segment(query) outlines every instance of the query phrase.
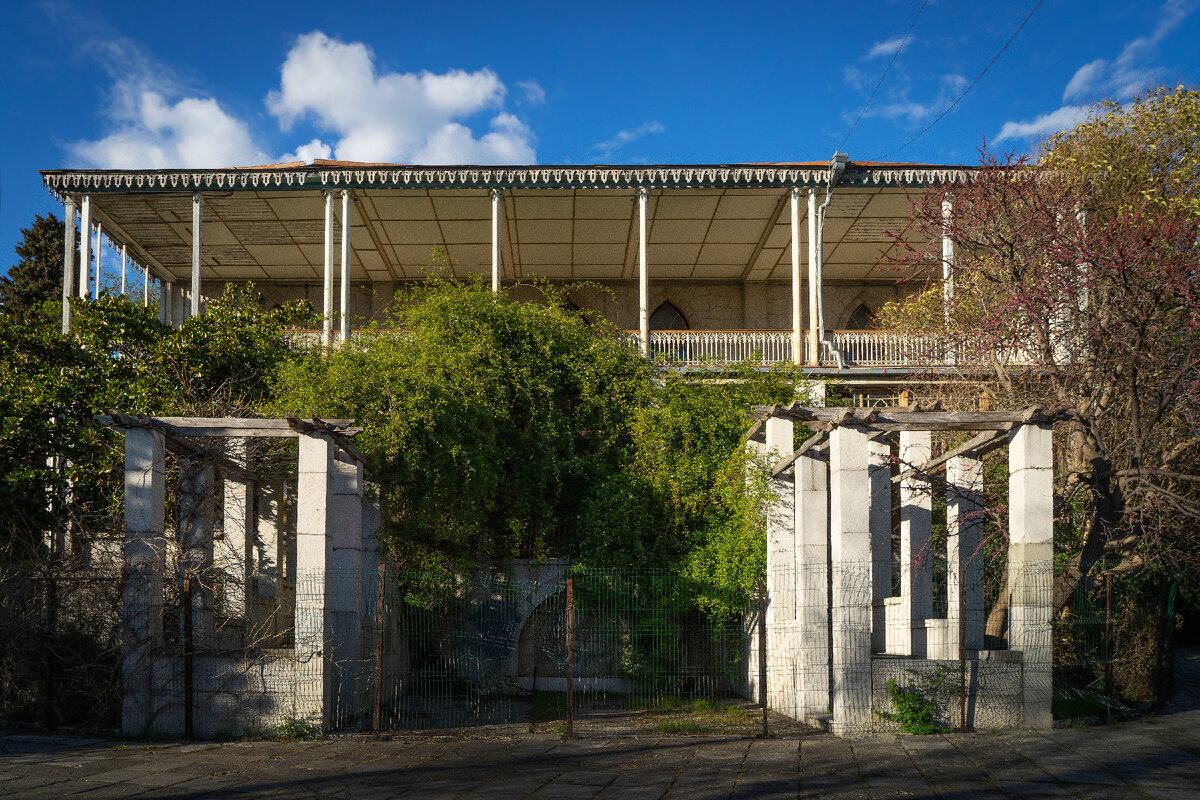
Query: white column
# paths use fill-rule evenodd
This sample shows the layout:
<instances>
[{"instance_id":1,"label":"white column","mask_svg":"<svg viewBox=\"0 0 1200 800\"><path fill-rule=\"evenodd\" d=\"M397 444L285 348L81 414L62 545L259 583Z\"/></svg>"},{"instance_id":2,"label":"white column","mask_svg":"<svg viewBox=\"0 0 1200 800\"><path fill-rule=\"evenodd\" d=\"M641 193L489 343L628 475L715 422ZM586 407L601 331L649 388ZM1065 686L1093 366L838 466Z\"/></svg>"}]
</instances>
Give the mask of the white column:
<instances>
[{"instance_id":1,"label":"white column","mask_svg":"<svg viewBox=\"0 0 1200 800\"><path fill-rule=\"evenodd\" d=\"M62 304L62 331L64 335L70 332L71 326L71 310L69 301L74 291L75 267L76 203L73 197L67 196L64 201L64 234Z\"/></svg>"},{"instance_id":2,"label":"white column","mask_svg":"<svg viewBox=\"0 0 1200 800\"><path fill-rule=\"evenodd\" d=\"M817 190L811 187L808 191L808 232L809 236L808 249L809 316L808 323L808 364L817 365L819 349L817 339L817 328L820 282L817 247Z\"/></svg>"},{"instance_id":3,"label":"white column","mask_svg":"<svg viewBox=\"0 0 1200 800\"><path fill-rule=\"evenodd\" d=\"M344 344L349 340L349 290L348 271L350 224L350 190L343 190L341 195L342 199L342 213L341 250L340 254L341 264L340 299L340 340Z\"/></svg>"},{"instance_id":4,"label":"white column","mask_svg":"<svg viewBox=\"0 0 1200 800\"><path fill-rule=\"evenodd\" d=\"M927 476L914 474L901 479L900 491L900 615L896 621L896 647L892 646L893 639L889 631L888 646L890 652L922 658L926 656L925 621L932 616L932 489ZM901 431L899 450L900 470L923 467L931 458L931 436L929 431Z\"/></svg>"},{"instance_id":5,"label":"white column","mask_svg":"<svg viewBox=\"0 0 1200 800\"><path fill-rule=\"evenodd\" d=\"M960 629L965 633L965 649L979 650L984 648L984 600L982 543L984 522L982 462L975 452L949 459L946 470L947 490L947 570L948 600L947 623L950 629L950 641L957 647Z\"/></svg>"},{"instance_id":6,"label":"white column","mask_svg":"<svg viewBox=\"0 0 1200 800\"><path fill-rule=\"evenodd\" d=\"M839 736L869 733L873 723L871 707L872 693L871 655L872 589L869 517L867 498L871 490L867 462L867 436L864 429L839 425L830 434L830 534L832 586L833 732Z\"/></svg>"},{"instance_id":7,"label":"white column","mask_svg":"<svg viewBox=\"0 0 1200 800\"><path fill-rule=\"evenodd\" d=\"M198 316L200 312L201 282L202 213L202 200L200 192L194 192L192 202L192 256L190 316Z\"/></svg>"},{"instance_id":8,"label":"white column","mask_svg":"<svg viewBox=\"0 0 1200 800\"><path fill-rule=\"evenodd\" d=\"M172 315L172 307L173 287L171 282L165 281L161 281L159 289L159 321L170 326L173 322Z\"/></svg>"},{"instance_id":9,"label":"white column","mask_svg":"<svg viewBox=\"0 0 1200 800\"><path fill-rule=\"evenodd\" d=\"M149 300L148 294L149 288L149 270L148 266L142 266L143 278L143 308L148 308Z\"/></svg>"},{"instance_id":10,"label":"white column","mask_svg":"<svg viewBox=\"0 0 1200 800\"><path fill-rule=\"evenodd\" d=\"M1009 535L1008 590L1010 594L1009 625L1009 649L1022 651L1025 726L1047 730L1052 726L1052 680L1051 621L1053 578L1053 492L1052 427L1044 424L1025 424L1014 429L1009 435Z\"/></svg>"},{"instance_id":11,"label":"white column","mask_svg":"<svg viewBox=\"0 0 1200 800\"><path fill-rule=\"evenodd\" d=\"M791 188L790 193L791 251L792 267L792 336L793 362L797 365L803 364L802 343L801 266L800 253L800 188Z\"/></svg>"},{"instance_id":12,"label":"white column","mask_svg":"<svg viewBox=\"0 0 1200 800\"><path fill-rule=\"evenodd\" d=\"M501 189L493 188L490 193L491 199L491 282L493 292L499 292L501 281L500 236L500 217Z\"/></svg>"},{"instance_id":13,"label":"white column","mask_svg":"<svg viewBox=\"0 0 1200 800\"><path fill-rule=\"evenodd\" d=\"M122 730L127 734L144 735L150 731L157 709L154 696L155 674L155 658L161 649L163 640L163 625L162 621L165 505L165 443L162 431L146 428L135 428L125 431L124 477L125 489L122 594Z\"/></svg>"},{"instance_id":14,"label":"white column","mask_svg":"<svg viewBox=\"0 0 1200 800\"><path fill-rule=\"evenodd\" d=\"M295 657L297 662L296 715L326 730L330 723L332 677L329 648L332 625L329 586L332 543L328 533L328 524L333 496L334 444L329 438L318 434L300 436L297 494L295 597Z\"/></svg>"},{"instance_id":15,"label":"white column","mask_svg":"<svg viewBox=\"0 0 1200 800\"><path fill-rule=\"evenodd\" d=\"M947 323L949 322L951 308L954 296L954 243L951 237L952 207L952 198L948 195L942 202L943 231L942 236L943 295L944 306Z\"/></svg>"},{"instance_id":16,"label":"white column","mask_svg":"<svg viewBox=\"0 0 1200 800\"><path fill-rule=\"evenodd\" d=\"M101 224L97 223L95 231L95 244L94 248L95 252L94 256L95 260L94 281L92 289L93 293L93 299L98 300L101 280L101 264L102 242L102 228Z\"/></svg>"},{"instance_id":17,"label":"white column","mask_svg":"<svg viewBox=\"0 0 1200 800\"><path fill-rule=\"evenodd\" d=\"M91 204L89 195L83 195L80 214L80 253L78 297L86 299L89 295L89 284L91 263Z\"/></svg>"},{"instance_id":18,"label":"white column","mask_svg":"<svg viewBox=\"0 0 1200 800\"><path fill-rule=\"evenodd\" d=\"M869 525L870 529L873 592L872 651L887 652L887 630L886 601L892 594L892 497L890 445L886 435L878 435L867 442L870 489Z\"/></svg>"},{"instance_id":19,"label":"white column","mask_svg":"<svg viewBox=\"0 0 1200 800\"><path fill-rule=\"evenodd\" d=\"M123 243L121 249L121 277L120 292L123 297L127 294L126 280L127 274L127 245Z\"/></svg>"},{"instance_id":20,"label":"white column","mask_svg":"<svg viewBox=\"0 0 1200 800\"><path fill-rule=\"evenodd\" d=\"M796 548L795 479L784 472L771 480L772 495L767 524L767 586L770 602L767 615L769 637L771 623L795 620L795 552ZM790 455L794 451L793 424L791 418L771 417L766 420L765 433L768 464Z\"/></svg>"},{"instance_id":21,"label":"white column","mask_svg":"<svg viewBox=\"0 0 1200 800\"><path fill-rule=\"evenodd\" d=\"M643 356L649 356L650 333L649 324L648 271L647 236L647 205L649 189L639 187L638 192L639 222L639 316L640 350Z\"/></svg>"},{"instance_id":22,"label":"white column","mask_svg":"<svg viewBox=\"0 0 1200 800\"><path fill-rule=\"evenodd\" d=\"M828 713L830 705L829 666L829 571L828 457L826 451L813 448L795 461L796 511L796 560L799 586L797 619L801 625L802 635L799 656L801 694L800 709L802 719L811 721Z\"/></svg>"},{"instance_id":23,"label":"white column","mask_svg":"<svg viewBox=\"0 0 1200 800\"><path fill-rule=\"evenodd\" d=\"M186 308L183 287L177 284L171 284L171 314L172 324L177 328L181 326L186 318Z\"/></svg>"},{"instance_id":24,"label":"white column","mask_svg":"<svg viewBox=\"0 0 1200 800\"><path fill-rule=\"evenodd\" d=\"M325 201L324 238L323 306L322 339L322 345L327 348L332 344L333 290L333 192L327 189L324 193Z\"/></svg>"}]
</instances>

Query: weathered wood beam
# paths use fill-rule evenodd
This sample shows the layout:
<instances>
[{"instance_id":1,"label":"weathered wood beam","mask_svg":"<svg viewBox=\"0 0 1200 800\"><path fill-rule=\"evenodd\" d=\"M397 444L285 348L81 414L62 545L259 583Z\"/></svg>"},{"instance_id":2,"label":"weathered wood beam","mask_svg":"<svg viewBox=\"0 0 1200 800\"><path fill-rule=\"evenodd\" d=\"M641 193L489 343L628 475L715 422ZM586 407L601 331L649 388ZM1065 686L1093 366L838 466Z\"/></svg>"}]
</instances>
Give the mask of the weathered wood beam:
<instances>
[{"instance_id":1,"label":"weathered wood beam","mask_svg":"<svg viewBox=\"0 0 1200 800\"><path fill-rule=\"evenodd\" d=\"M931 474L946 465L953 458L973 452L981 456L1008 443L1008 429L983 431L971 439L918 467L912 467L902 470L901 473L891 478L892 483L897 483L906 478L916 474Z\"/></svg>"},{"instance_id":2,"label":"weathered wood beam","mask_svg":"<svg viewBox=\"0 0 1200 800\"><path fill-rule=\"evenodd\" d=\"M285 419L269 419L226 417L150 417L143 415L127 415L111 409L108 415L96 415L97 422L115 427L147 427L158 428L177 436L194 437L294 438L303 434ZM338 419L323 422L322 432L331 432L341 436L353 436L363 429L354 425L354 420Z\"/></svg>"},{"instance_id":3,"label":"weathered wood beam","mask_svg":"<svg viewBox=\"0 0 1200 800\"><path fill-rule=\"evenodd\" d=\"M771 477L776 477L788 468L799 458L810 450L823 444L829 437L829 431L821 431L803 442L792 454L778 461L772 466Z\"/></svg>"}]
</instances>

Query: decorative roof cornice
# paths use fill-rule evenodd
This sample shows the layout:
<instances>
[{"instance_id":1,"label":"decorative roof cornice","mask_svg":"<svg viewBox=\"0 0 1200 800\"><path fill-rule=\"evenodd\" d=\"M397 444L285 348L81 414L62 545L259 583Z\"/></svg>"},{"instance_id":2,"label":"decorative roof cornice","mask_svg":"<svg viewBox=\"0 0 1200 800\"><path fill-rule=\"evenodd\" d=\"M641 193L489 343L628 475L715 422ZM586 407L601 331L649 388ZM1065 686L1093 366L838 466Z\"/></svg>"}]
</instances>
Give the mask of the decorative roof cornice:
<instances>
[{"instance_id":1,"label":"decorative roof cornice","mask_svg":"<svg viewBox=\"0 0 1200 800\"><path fill-rule=\"evenodd\" d=\"M72 193L170 193L204 191L327 189L461 189L526 188L601 189L646 187L651 189L760 188L822 187L828 182L829 169L808 166L762 165L604 166L581 167L565 166L488 167L465 166L429 167L380 165L304 166L203 170L42 170L44 185L57 196ZM923 165L855 166L852 161L840 182L840 186L928 186L964 182L975 170L966 167Z\"/></svg>"}]
</instances>

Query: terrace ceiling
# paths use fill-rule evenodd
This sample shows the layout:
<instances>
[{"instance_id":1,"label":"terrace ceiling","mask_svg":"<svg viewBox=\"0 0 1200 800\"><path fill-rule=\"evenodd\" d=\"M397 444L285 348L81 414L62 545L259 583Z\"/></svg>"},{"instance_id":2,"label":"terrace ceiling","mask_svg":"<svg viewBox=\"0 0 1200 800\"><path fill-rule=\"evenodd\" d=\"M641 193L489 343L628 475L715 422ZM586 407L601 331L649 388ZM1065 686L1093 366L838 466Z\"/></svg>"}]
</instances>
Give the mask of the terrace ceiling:
<instances>
[{"instance_id":1,"label":"terrace ceiling","mask_svg":"<svg viewBox=\"0 0 1200 800\"><path fill-rule=\"evenodd\" d=\"M651 279L748 280L791 280L789 189L798 183L821 187L821 170L810 170L790 186L761 180L649 186L648 253ZM637 188L620 181L573 185L570 179L554 185L531 183L503 186L500 225L502 273L506 279L538 276L558 280L635 279L637 272ZM422 278L434 270L435 247L449 257L449 271L456 276L490 274L491 190L478 179L471 185L419 181L350 187L350 272L353 281L390 281ZM325 189L346 189L323 174L319 186L300 178L264 185L229 179L223 188L203 188L202 277L207 280L316 281L323 274ZM44 172L47 184L58 194L90 195L94 216L114 239L126 243L139 259L180 280L191 274L192 187L141 185L71 189L68 181L55 179L82 173ZM825 280L895 279L898 272L880 261L897 247L888 232L903 232L909 216L909 182L880 180L868 171L838 187L825 219ZM801 258L807 263L807 197L801 197ZM335 238L340 230L341 197L335 199Z\"/></svg>"}]
</instances>

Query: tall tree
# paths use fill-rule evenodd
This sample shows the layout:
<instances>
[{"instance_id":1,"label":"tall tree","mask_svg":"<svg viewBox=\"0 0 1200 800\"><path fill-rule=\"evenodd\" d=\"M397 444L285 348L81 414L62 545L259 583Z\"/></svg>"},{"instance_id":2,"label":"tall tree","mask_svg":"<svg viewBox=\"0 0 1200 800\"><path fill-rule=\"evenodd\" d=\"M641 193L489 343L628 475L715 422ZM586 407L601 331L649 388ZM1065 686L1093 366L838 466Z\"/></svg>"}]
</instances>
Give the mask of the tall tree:
<instances>
[{"instance_id":1,"label":"tall tree","mask_svg":"<svg viewBox=\"0 0 1200 800\"><path fill-rule=\"evenodd\" d=\"M913 300L883 309L883 325L942 337L955 358L968 394L984 386L999 402L1016 408L1036 403L1068 410L1072 420L1058 432L1056 609L1064 606L1079 582L1101 558L1126 571L1154 562L1177 570L1188 562L1198 567L1200 506L1200 211L1196 184L1200 155L1200 91L1159 89L1124 106L1101 105L1091 120L1046 142L1036 164L986 153L973 181L922 197L914 204L911 243L901 261L909 267L937 264L943 232L955 242L953 297L934 285ZM945 200L953 202L953 217L947 224L941 211Z\"/></svg>"},{"instance_id":2,"label":"tall tree","mask_svg":"<svg viewBox=\"0 0 1200 800\"><path fill-rule=\"evenodd\" d=\"M45 217L36 214L34 223L30 227L22 229L23 239L14 248L19 261L9 268L7 275L0 277L0 313L20 315L27 314L40 303L60 299L63 274L64 231L62 222L52 214Z\"/></svg>"}]
</instances>

